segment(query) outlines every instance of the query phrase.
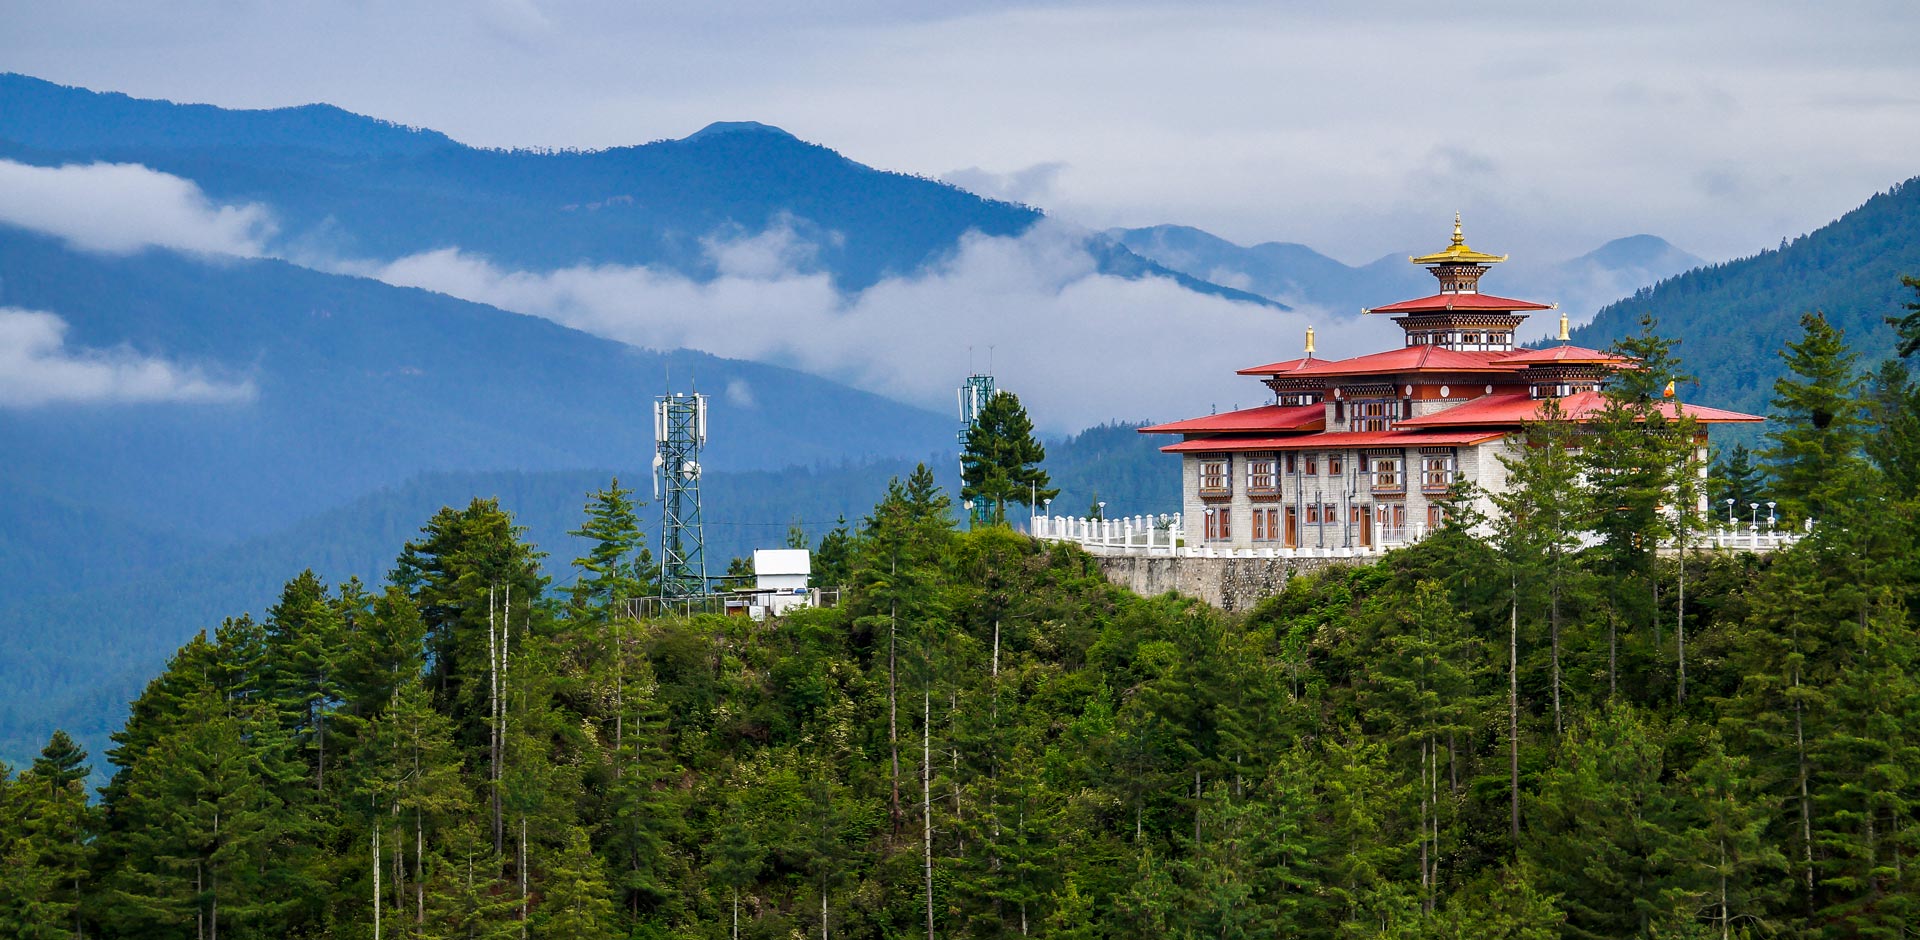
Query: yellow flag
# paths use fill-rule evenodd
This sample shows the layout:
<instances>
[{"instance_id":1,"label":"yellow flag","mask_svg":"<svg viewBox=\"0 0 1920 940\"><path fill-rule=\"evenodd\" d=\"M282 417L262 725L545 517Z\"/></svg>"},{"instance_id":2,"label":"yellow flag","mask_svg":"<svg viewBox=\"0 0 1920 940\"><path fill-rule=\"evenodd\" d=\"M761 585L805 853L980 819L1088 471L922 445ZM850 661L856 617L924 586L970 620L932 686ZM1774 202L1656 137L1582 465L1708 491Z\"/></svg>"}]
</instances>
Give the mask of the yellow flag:
<instances>
[{"instance_id":1,"label":"yellow flag","mask_svg":"<svg viewBox=\"0 0 1920 940\"><path fill-rule=\"evenodd\" d=\"M1663 397L1671 399L1675 396L1675 384L1673 380L1670 380L1665 387L1663 393Z\"/></svg>"}]
</instances>

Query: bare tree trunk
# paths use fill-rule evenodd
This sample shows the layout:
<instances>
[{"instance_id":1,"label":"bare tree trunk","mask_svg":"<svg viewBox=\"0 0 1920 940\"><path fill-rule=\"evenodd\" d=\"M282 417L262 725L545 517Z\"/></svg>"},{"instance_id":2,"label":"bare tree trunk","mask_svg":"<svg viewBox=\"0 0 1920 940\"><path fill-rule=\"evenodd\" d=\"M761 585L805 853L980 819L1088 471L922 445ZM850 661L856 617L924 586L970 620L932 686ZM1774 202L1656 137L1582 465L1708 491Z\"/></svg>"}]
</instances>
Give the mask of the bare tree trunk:
<instances>
[{"instance_id":1,"label":"bare tree trunk","mask_svg":"<svg viewBox=\"0 0 1920 940\"><path fill-rule=\"evenodd\" d=\"M527 865L527 821L523 813L521 823L521 834L519 850L518 868L520 895L520 909L521 937L525 940L527 933L527 922L529 910L528 874Z\"/></svg>"},{"instance_id":2,"label":"bare tree trunk","mask_svg":"<svg viewBox=\"0 0 1920 940\"><path fill-rule=\"evenodd\" d=\"M922 762L923 816L923 864L926 905L926 940L934 940L933 875L931 844L930 750L930 688L923 687L923 758Z\"/></svg>"},{"instance_id":3,"label":"bare tree trunk","mask_svg":"<svg viewBox=\"0 0 1920 940\"><path fill-rule=\"evenodd\" d=\"M492 831L495 854L501 853L503 846L503 837L500 812L499 771L501 745L498 722L499 704L499 681L498 672L499 656L496 617L496 601L494 587L489 588L489 719L489 806L492 817Z\"/></svg>"},{"instance_id":4,"label":"bare tree trunk","mask_svg":"<svg viewBox=\"0 0 1920 940\"><path fill-rule=\"evenodd\" d=\"M1562 589L1559 552L1556 546L1554 551L1553 570L1550 588L1550 623L1552 654L1552 698L1556 738L1564 733L1562 702L1561 632L1562 628L1561 593Z\"/></svg>"},{"instance_id":5,"label":"bare tree trunk","mask_svg":"<svg viewBox=\"0 0 1920 940\"><path fill-rule=\"evenodd\" d=\"M893 836L898 836L903 822L900 798L900 768L897 720L897 601L890 603L888 663L889 723L889 740L891 760L891 788L889 810ZM897 578L897 559L892 566L893 575Z\"/></svg>"},{"instance_id":6,"label":"bare tree trunk","mask_svg":"<svg viewBox=\"0 0 1920 940\"><path fill-rule=\"evenodd\" d=\"M372 828L371 849L373 892L373 940L380 940L382 927L381 922L382 907L384 902L381 882L380 827L377 817Z\"/></svg>"},{"instance_id":7,"label":"bare tree trunk","mask_svg":"<svg viewBox=\"0 0 1920 940\"><path fill-rule=\"evenodd\" d=\"M1518 608L1517 579L1511 579L1509 672L1510 678L1509 727L1510 749L1510 832L1517 853L1520 836L1519 762L1518 729L1517 630L1517 612Z\"/></svg>"},{"instance_id":8,"label":"bare tree trunk","mask_svg":"<svg viewBox=\"0 0 1920 940\"><path fill-rule=\"evenodd\" d=\"M1686 586L1686 537L1683 523L1679 539L1680 543L1677 604L1676 632L1678 647L1677 674L1677 700L1680 705L1686 702L1686 643L1685 620Z\"/></svg>"}]
</instances>

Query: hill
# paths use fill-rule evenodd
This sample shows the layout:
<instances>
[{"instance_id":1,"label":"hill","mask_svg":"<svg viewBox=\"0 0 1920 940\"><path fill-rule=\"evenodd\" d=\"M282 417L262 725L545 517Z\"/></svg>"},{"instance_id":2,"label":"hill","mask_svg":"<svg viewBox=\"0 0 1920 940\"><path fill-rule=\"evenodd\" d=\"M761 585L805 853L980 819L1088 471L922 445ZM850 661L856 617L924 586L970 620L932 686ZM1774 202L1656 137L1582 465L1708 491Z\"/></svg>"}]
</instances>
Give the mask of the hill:
<instances>
[{"instance_id":1,"label":"hill","mask_svg":"<svg viewBox=\"0 0 1920 940\"><path fill-rule=\"evenodd\" d=\"M1800 314L1818 309L1843 330L1866 366L1893 353L1894 333L1882 320L1899 312L1912 294L1898 283L1900 275L1920 273L1920 179L1907 181L1873 197L1828 225L1751 257L1695 269L1659 282L1601 310L1591 324L1574 332L1574 342L1599 347L1637 331L1642 315L1657 315L1662 332L1680 339L1685 365L1715 404L1755 413L1766 413L1773 380L1784 371L1777 355L1783 344L1798 337Z\"/></svg>"},{"instance_id":2,"label":"hill","mask_svg":"<svg viewBox=\"0 0 1920 940\"><path fill-rule=\"evenodd\" d=\"M1301 244L1276 242L1242 246L1199 229L1174 224L1146 228L1109 230L1108 235L1141 255L1188 274L1295 305L1318 307L1338 315L1432 292L1432 280L1424 270L1406 263L1407 252L1390 254L1361 266L1350 266ZM1503 293L1558 302L1577 323L1604 305L1664 278L1703 264L1702 260L1651 234L1618 238L1577 258L1556 262L1523 254L1496 271Z\"/></svg>"},{"instance_id":3,"label":"hill","mask_svg":"<svg viewBox=\"0 0 1920 940\"><path fill-rule=\"evenodd\" d=\"M586 544L567 534L580 526L585 498L617 476L643 501L651 498L645 462L627 458L614 469L424 473L250 538L219 545L112 520L95 529L98 513L54 502L0 502L0 566L11 585L0 597L0 621L14 626L0 635L0 707L0 761L21 764L58 727L97 751L124 716L124 705L180 642L238 612L263 613L290 574L309 566L329 582L383 579L393 564L395 547L416 536L422 522L443 506L464 506L476 498L496 498L527 530L527 541L548 554L547 568L565 584ZM702 484L709 572L724 573L729 559L783 543L790 525L798 524L815 544L843 518L856 529L890 478L908 476L916 459L925 459L947 489L957 490L955 457L931 451L923 456L709 473ZM1179 504L1177 461L1155 450L1159 442L1117 423L1049 443L1046 465L1061 493L1052 510L1078 516L1095 500L1106 500L1113 515L1171 511ZM646 505L639 513L650 546L658 547L658 508ZM15 529L11 519L32 518L32 524Z\"/></svg>"},{"instance_id":4,"label":"hill","mask_svg":"<svg viewBox=\"0 0 1920 940\"><path fill-rule=\"evenodd\" d=\"M296 519L428 471L537 470L628 465L653 452L650 400L672 382L714 392L709 464L717 469L767 468L869 457L923 455L952 439L949 419L791 370L686 351L662 352L628 347L535 318L369 280L322 273L275 260L204 261L160 250L120 257L77 252L44 238L0 227L0 306L50 312L67 321L67 346L98 350L126 348L247 379L256 394L243 403L71 405L0 409L0 449L13 456L12 482L148 525L222 540L270 532Z\"/></svg>"},{"instance_id":5,"label":"hill","mask_svg":"<svg viewBox=\"0 0 1920 940\"><path fill-rule=\"evenodd\" d=\"M718 122L684 138L597 151L501 150L466 147L436 132L408 128L323 105L248 112L149 100L62 86L18 74L0 74L0 157L41 166L93 161L135 163L191 180L216 201L269 206L280 233L276 253L323 259L383 262L454 246L508 268L541 271L583 264L649 265L703 280L718 274L710 243L786 228L806 246L789 261L804 271L828 273L843 290L862 290L889 276L911 273L953 252L964 234L1018 236L1042 217L1038 209L980 197L936 180L875 169L758 122ZM1273 306L1271 301L1175 273L1094 236L1089 239L1104 270L1125 277L1168 276L1197 291Z\"/></svg>"}]
</instances>

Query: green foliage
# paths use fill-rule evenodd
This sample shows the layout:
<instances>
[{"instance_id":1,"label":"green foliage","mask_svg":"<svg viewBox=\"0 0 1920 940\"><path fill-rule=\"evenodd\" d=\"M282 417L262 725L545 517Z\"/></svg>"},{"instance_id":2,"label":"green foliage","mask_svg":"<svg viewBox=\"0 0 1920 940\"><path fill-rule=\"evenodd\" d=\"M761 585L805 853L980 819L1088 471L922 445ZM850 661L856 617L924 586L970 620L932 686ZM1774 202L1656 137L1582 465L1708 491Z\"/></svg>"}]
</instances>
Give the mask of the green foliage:
<instances>
[{"instance_id":1,"label":"green foliage","mask_svg":"<svg viewBox=\"0 0 1920 940\"><path fill-rule=\"evenodd\" d=\"M1048 473L1039 466L1045 458L1045 449L1034 436L1032 423L1016 394L1003 391L991 396L968 431L962 452L962 499L983 502L988 508L985 518L992 524L1005 525L1007 505L1017 503L1033 508L1059 495L1059 489L1049 488Z\"/></svg>"},{"instance_id":2,"label":"green foliage","mask_svg":"<svg viewBox=\"0 0 1920 940\"><path fill-rule=\"evenodd\" d=\"M1843 333L1819 313L1809 313L1801 317L1802 338L1787 344L1782 356L1790 373L1774 382L1774 428L1766 435L1773 445L1766 451L1781 514L1788 523L1832 518L1836 510L1860 499L1866 467L1863 452L1867 422L1860 391L1863 381L1856 371L1856 357L1847 347Z\"/></svg>"},{"instance_id":3,"label":"green foliage","mask_svg":"<svg viewBox=\"0 0 1920 940\"><path fill-rule=\"evenodd\" d=\"M1895 935L1920 895L1920 643L1911 627L1914 506L1891 498L1886 526L1841 508L1837 530L1771 556L1690 557L1691 698L1670 696L1668 651L1639 628L1673 618L1675 561L1649 549L1675 522L1650 517L1615 545L1582 546L1632 488L1579 476L1671 455L1645 419L1654 383L1636 378L1610 464L1585 463L1563 423L1542 422L1509 455L1516 495L1378 563L1297 576L1250 614L1232 616L1179 597L1139 598L1108 584L1089 555L994 527L956 533L949 500L925 467L892 482L855 532L822 539L819 571L845 565L843 604L760 623L715 616L635 620L612 604L636 556L603 491L587 506L588 528L614 549L580 563L597 586L548 596L538 554L496 502L442 510L402 552L391 587L375 593L297 575L264 621L236 617L186 643L138 699L106 758L115 771L96 809L80 798L86 755L57 736L31 771L0 778L0 913L29 936L180 937L217 924L226 937L371 937L441 938L658 937L918 937L990 938L1824 936ZM1609 624L1635 624L1616 663ZM1621 571L1637 579L1612 592L1594 586ZM1869 492L1893 493L1863 459Z\"/></svg>"}]
</instances>

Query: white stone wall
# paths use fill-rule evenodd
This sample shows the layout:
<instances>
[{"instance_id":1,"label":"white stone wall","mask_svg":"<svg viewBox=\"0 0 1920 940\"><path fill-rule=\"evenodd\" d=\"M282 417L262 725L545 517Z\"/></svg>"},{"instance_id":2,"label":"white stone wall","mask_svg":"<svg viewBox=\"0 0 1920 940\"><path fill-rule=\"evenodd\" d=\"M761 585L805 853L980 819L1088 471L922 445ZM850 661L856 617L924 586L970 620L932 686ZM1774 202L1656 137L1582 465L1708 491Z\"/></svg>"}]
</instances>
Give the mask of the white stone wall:
<instances>
[{"instance_id":1,"label":"white stone wall","mask_svg":"<svg viewBox=\"0 0 1920 940\"><path fill-rule=\"evenodd\" d=\"M1278 524L1284 533L1287 507L1295 510L1299 548L1359 547L1361 534L1350 523L1353 506L1365 507L1367 524L1376 525L1373 507L1380 502L1404 504L1407 539L1426 534L1429 508L1441 498L1422 491L1422 455L1417 447L1401 448L1404 495L1376 500L1372 491L1373 473L1359 473L1359 451L1342 452L1342 472L1337 476L1327 473L1327 452L1316 452L1318 474L1305 474L1305 453L1297 453L1293 473L1285 472L1285 452L1276 455L1280 497L1254 499L1248 494L1247 475L1250 453L1229 454L1230 499L1202 499L1199 493L1200 465L1212 455L1182 455L1182 508L1186 545L1197 547L1212 544L1217 550L1283 547L1285 540L1253 541L1252 511L1256 508L1278 508ZM1485 493L1501 492L1507 484L1507 471L1499 456L1512 453L1510 437L1483 444L1456 448L1455 477L1477 484ZM1209 543L1205 537L1207 508L1231 512L1231 538ZM1308 524L1308 504L1335 505L1335 521ZM1492 513L1491 501L1483 497L1477 507L1481 513ZM1372 543L1381 544L1377 531Z\"/></svg>"}]
</instances>

